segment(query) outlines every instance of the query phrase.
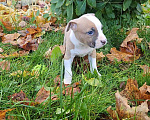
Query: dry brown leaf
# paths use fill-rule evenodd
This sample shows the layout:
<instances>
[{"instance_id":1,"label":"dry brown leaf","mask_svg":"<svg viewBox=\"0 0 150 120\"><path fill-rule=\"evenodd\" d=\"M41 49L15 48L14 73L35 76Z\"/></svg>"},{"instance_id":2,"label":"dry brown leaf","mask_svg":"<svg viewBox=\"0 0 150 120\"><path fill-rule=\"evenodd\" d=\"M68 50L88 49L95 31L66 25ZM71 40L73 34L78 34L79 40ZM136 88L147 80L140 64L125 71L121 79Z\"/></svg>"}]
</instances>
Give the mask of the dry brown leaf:
<instances>
[{"instance_id":1,"label":"dry brown leaf","mask_svg":"<svg viewBox=\"0 0 150 120\"><path fill-rule=\"evenodd\" d=\"M37 96L35 100L35 102L40 103L44 102L50 95L50 91L46 91L44 87L42 87L38 92L36 96ZM53 100L57 100L58 98L56 95L55 96L53 92L51 92L51 99Z\"/></svg>"},{"instance_id":2,"label":"dry brown leaf","mask_svg":"<svg viewBox=\"0 0 150 120\"><path fill-rule=\"evenodd\" d=\"M29 54L29 51L21 50L23 51L18 51L17 53L17 51L8 55L6 54L0 54L0 58L4 58L13 57L18 57L25 56Z\"/></svg>"},{"instance_id":3,"label":"dry brown leaf","mask_svg":"<svg viewBox=\"0 0 150 120\"><path fill-rule=\"evenodd\" d=\"M121 119L129 119L130 117L130 120L150 120L150 119L147 114L148 110L148 108L147 101L144 102L140 105L136 107L132 107L132 109L128 104L127 98L121 96L118 90L116 94L115 92L116 104L116 111L115 111L111 109L111 106L107 108L107 110L110 115L113 119L114 120L118 120L118 118Z\"/></svg>"},{"instance_id":4,"label":"dry brown leaf","mask_svg":"<svg viewBox=\"0 0 150 120\"><path fill-rule=\"evenodd\" d=\"M42 30L49 31L51 31L52 30L51 23L47 23L43 24L40 26Z\"/></svg>"},{"instance_id":5,"label":"dry brown leaf","mask_svg":"<svg viewBox=\"0 0 150 120\"><path fill-rule=\"evenodd\" d=\"M36 19L36 24L38 25L42 24L40 25L45 24L45 20L46 21L43 16L37 16Z\"/></svg>"},{"instance_id":6,"label":"dry brown leaf","mask_svg":"<svg viewBox=\"0 0 150 120\"><path fill-rule=\"evenodd\" d=\"M37 33L36 29L32 28L27 28L27 35L32 35Z\"/></svg>"},{"instance_id":7,"label":"dry brown leaf","mask_svg":"<svg viewBox=\"0 0 150 120\"><path fill-rule=\"evenodd\" d=\"M19 24L19 27L23 27L22 28L27 26L27 23L25 21L21 21Z\"/></svg>"},{"instance_id":8,"label":"dry brown leaf","mask_svg":"<svg viewBox=\"0 0 150 120\"><path fill-rule=\"evenodd\" d=\"M78 86L81 84L81 79L79 82L75 82L73 85L69 85L65 84L65 91L64 89L62 93L65 95L69 95L74 97L75 92L76 93L80 93L81 90L80 89Z\"/></svg>"},{"instance_id":9,"label":"dry brown leaf","mask_svg":"<svg viewBox=\"0 0 150 120\"><path fill-rule=\"evenodd\" d=\"M115 58L117 61L121 61L121 60L129 62L131 62L135 60L139 59L140 55L141 57L141 53L140 49L138 49L135 42L131 43L133 42L128 42L127 45L127 47L120 47L120 51L116 50L116 48L115 47L111 48L110 52L112 53L110 54L105 55L107 56L107 57L110 61L114 61Z\"/></svg>"},{"instance_id":10,"label":"dry brown leaf","mask_svg":"<svg viewBox=\"0 0 150 120\"><path fill-rule=\"evenodd\" d=\"M14 26L9 22L6 22L2 21L2 23L7 30L10 31L15 30ZM9 21L8 19L7 21ZM3 17L3 16L2 15L2 17Z\"/></svg>"},{"instance_id":11,"label":"dry brown leaf","mask_svg":"<svg viewBox=\"0 0 150 120\"><path fill-rule=\"evenodd\" d=\"M64 95L69 95L74 97L75 92L76 93L80 93L80 88L78 87L72 88L74 87L66 87L65 91L64 89L63 92Z\"/></svg>"},{"instance_id":12,"label":"dry brown leaf","mask_svg":"<svg viewBox=\"0 0 150 120\"><path fill-rule=\"evenodd\" d=\"M1 47L0 49L0 53L2 53L4 51Z\"/></svg>"},{"instance_id":13,"label":"dry brown leaf","mask_svg":"<svg viewBox=\"0 0 150 120\"><path fill-rule=\"evenodd\" d=\"M45 101L49 96L50 95L50 91L46 91L44 87L42 87L38 92L36 96L37 96L35 100L35 102L41 103Z\"/></svg>"},{"instance_id":14,"label":"dry brown leaf","mask_svg":"<svg viewBox=\"0 0 150 120\"><path fill-rule=\"evenodd\" d=\"M57 75L55 79L54 78L54 82L55 86L54 84L55 87L60 86L60 75Z\"/></svg>"},{"instance_id":15,"label":"dry brown leaf","mask_svg":"<svg viewBox=\"0 0 150 120\"><path fill-rule=\"evenodd\" d=\"M39 43L37 42L41 41L41 39L40 41L41 37L34 39L33 39L31 35L28 35L24 37L20 37L17 41L17 45L18 43L19 47L24 49L25 50L33 50L33 51L37 50L37 49L39 45Z\"/></svg>"},{"instance_id":16,"label":"dry brown leaf","mask_svg":"<svg viewBox=\"0 0 150 120\"><path fill-rule=\"evenodd\" d=\"M113 49L112 47L110 51L111 53L112 54L107 54L106 56L110 61L114 61L116 58L117 61L121 61L121 60L125 61L129 61L133 60L129 58L133 58L133 55L128 54L123 52L121 52L117 50L116 49L114 46Z\"/></svg>"},{"instance_id":17,"label":"dry brown leaf","mask_svg":"<svg viewBox=\"0 0 150 120\"><path fill-rule=\"evenodd\" d=\"M6 120L5 115L6 117L6 112L14 110L12 109L6 109L4 110L0 110L0 120Z\"/></svg>"},{"instance_id":18,"label":"dry brown leaf","mask_svg":"<svg viewBox=\"0 0 150 120\"><path fill-rule=\"evenodd\" d=\"M127 47L127 43L130 41L134 40L139 39L139 37L137 33L137 30L140 28L132 28L132 29L129 34L125 39L121 45L121 47Z\"/></svg>"},{"instance_id":19,"label":"dry brown leaf","mask_svg":"<svg viewBox=\"0 0 150 120\"><path fill-rule=\"evenodd\" d=\"M2 37L6 34L4 32L3 34L3 29L0 25L0 37Z\"/></svg>"},{"instance_id":20,"label":"dry brown leaf","mask_svg":"<svg viewBox=\"0 0 150 120\"><path fill-rule=\"evenodd\" d=\"M120 51L124 53L126 53L132 55L139 56L140 53L141 55L141 50L137 48L135 40L134 42L129 42L127 43L127 47L120 47Z\"/></svg>"},{"instance_id":21,"label":"dry brown leaf","mask_svg":"<svg viewBox=\"0 0 150 120\"><path fill-rule=\"evenodd\" d=\"M0 62L0 72L3 70L8 70L6 71L10 70L10 62L8 61L4 60Z\"/></svg>"},{"instance_id":22,"label":"dry brown leaf","mask_svg":"<svg viewBox=\"0 0 150 120\"><path fill-rule=\"evenodd\" d=\"M20 35L19 33L15 33L13 34L8 34L3 36L2 39L2 43L5 43L3 44L8 43L9 43L13 45L16 45L18 43L16 41Z\"/></svg>"},{"instance_id":23,"label":"dry brown leaf","mask_svg":"<svg viewBox=\"0 0 150 120\"><path fill-rule=\"evenodd\" d=\"M96 57L97 61L101 61L103 57L104 59L105 55L102 53L104 52L99 52L101 53L96 53Z\"/></svg>"},{"instance_id":24,"label":"dry brown leaf","mask_svg":"<svg viewBox=\"0 0 150 120\"><path fill-rule=\"evenodd\" d=\"M141 93L139 89L138 90L138 85L136 80L128 79L127 82L125 89L120 92L120 94L130 100L134 100L133 101L132 103L136 104L136 102L139 104L142 102L138 100L142 99L141 98ZM138 101L135 101L136 100Z\"/></svg>"},{"instance_id":25,"label":"dry brown leaf","mask_svg":"<svg viewBox=\"0 0 150 120\"><path fill-rule=\"evenodd\" d=\"M146 85L146 81L145 84L141 87L139 89L142 95L143 94L148 93L149 95L150 91L150 86Z\"/></svg>"},{"instance_id":26,"label":"dry brown leaf","mask_svg":"<svg viewBox=\"0 0 150 120\"><path fill-rule=\"evenodd\" d=\"M146 100L150 100L150 86L146 85L146 81L145 84L141 87L139 89L141 93L141 99L142 101ZM150 101L146 102L148 103L148 107L150 111Z\"/></svg>"},{"instance_id":27,"label":"dry brown leaf","mask_svg":"<svg viewBox=\"0 0 150 120\"><path fill-rule=\"evenodd\" d=\"M120 92L121 95L125 97L129 100L130 100L130 101L133 105L137 105L135 104L139 105L145 101L145 100L149 100L150 98L150 86L146 85L146 83L141 87L138 89L138 85L136 80L128 79L125 89ZM148 103L148 107L150 110L150 101L146 102Z\"/></svg>"},{"instance_id":28,"label":"dry brown leaf","mask_svg":"<svg viewBox=\"0 0 150 120\"><path fill-rule=\"evenodd\" d=\"M50 23L54 24L57 20L57 18L55 17L51 17L50 22Z\"/></svg>"},{"instance_id":29,"label":"dry brown leaf","mask_svg":"<svg viewBox=\"0 0 150 120\"><path fill-rule=\"evenodd\" d=\"M143 74L148 74L149 73L150 75L150 67L146 65L139 65L143 70L144 71Z\"/></svg>"},{"instance_id":30,"label":"dry brown leaf","mask_svg":"<svg viewBox=\"0 0 150 120\"><path fill-rule=\"evenodd\" d=\"M29 99L27 98L25 93L21 90L19 93L15 93L12 95L8 96L8 99L10 99L15 102L24 101L29 101ZM21 102L21 104L29 105L29 102Z\"/></svg>"}]
</instances>

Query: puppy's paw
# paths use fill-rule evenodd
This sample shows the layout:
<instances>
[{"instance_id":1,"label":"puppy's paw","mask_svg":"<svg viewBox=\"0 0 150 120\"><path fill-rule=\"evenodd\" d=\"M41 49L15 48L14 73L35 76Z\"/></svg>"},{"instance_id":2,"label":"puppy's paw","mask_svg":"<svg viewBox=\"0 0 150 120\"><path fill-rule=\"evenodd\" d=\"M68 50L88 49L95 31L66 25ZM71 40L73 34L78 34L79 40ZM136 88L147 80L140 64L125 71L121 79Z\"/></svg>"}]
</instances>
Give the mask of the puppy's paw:
<instances>
[{"instance_id":1,"label":"puppy's paw","mask_svg":"<svg viewBox=\"0 0 150 120\"><path fill-rule=\"evenodd\" d=\"M97 71L98 76L100 77L102 75Z\"/></svg>"},{"instance_id":2,"label":"puppy's paw","mask_svg":"<svg viewBox=\"0 0 150 120\"><path fill-rule=\"evenodd\" d=\"M64 80L64 84L71 84L72 78L73 77L65 77Z\"/></svg>"}]
</instances>

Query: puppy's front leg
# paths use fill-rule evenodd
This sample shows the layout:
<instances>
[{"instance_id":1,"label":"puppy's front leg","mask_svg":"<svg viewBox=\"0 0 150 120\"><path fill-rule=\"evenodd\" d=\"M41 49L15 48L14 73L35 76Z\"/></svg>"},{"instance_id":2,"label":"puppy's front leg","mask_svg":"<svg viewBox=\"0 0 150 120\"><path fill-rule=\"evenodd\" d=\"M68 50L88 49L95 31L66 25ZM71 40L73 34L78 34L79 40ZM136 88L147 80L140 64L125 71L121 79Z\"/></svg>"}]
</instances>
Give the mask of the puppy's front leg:
<instances>
[{"instance_id":1,"label":"puppy's front leg","mask_svg":"<svg viewBox=\"0 0 150 120\"><path fill-rule=\"evenodd\" d=\"M95 69L100 77L102 75L98 72L96 62L96 50L93 50L91 54L88 54L88 57L90 65L90 69L91 73L93 73Z\"/></svg>"},{"instance_id":2,"label":"puppy's front leg","mask_svg":"<svg viewBox=\"0 0 150 120\"><path fill-rule=\"evenodd\" d=\"M69 58L71 59L64 59L64 65L65 69L64 74L64 84L71 84L72 76L72 72L71 68L73 60L74 57Z\"/></svg>"}]
</instances>

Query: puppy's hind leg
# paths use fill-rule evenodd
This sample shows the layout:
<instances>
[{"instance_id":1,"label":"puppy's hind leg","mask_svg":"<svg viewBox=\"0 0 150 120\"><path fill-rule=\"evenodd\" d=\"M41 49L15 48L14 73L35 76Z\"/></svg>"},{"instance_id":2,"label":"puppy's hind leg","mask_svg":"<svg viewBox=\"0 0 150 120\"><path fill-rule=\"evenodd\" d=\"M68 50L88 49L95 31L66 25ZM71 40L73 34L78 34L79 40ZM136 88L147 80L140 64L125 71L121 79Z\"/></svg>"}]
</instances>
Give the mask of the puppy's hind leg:
<instances>
[{"instance_id":1,"label":"puppy's hind leg","mask_svg":"<svg viewBox=\"0 0 150 120\"><path fill-rule=\"evenodd\" d=\"M88 56L89 61L90 65L90 69L91 73L95 72L93 71L96 70L98 75L100 76L102 75L98 72L97 68L96 59L96 50L92 50L94 51L90 54Z\"/></svg>"}]
</instances>

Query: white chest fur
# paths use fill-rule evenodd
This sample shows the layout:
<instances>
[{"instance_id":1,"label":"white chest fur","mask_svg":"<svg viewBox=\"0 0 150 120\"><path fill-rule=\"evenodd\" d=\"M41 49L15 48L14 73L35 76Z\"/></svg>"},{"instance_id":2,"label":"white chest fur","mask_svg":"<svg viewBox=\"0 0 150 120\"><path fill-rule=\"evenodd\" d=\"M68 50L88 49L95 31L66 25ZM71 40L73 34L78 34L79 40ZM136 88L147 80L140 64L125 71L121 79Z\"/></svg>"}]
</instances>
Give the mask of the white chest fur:
<instances>
[{"instance_id":1,"label":"white chest fur","mask_svg":"<svg viewBox=\"0 0 150 120\"><path fill-rule=\"evenodd\" d=\"M91 53L94 49L94 48L89 47L89 46L82 43L77 39L76 38L73 31L71 29L70 38L71 42L74 44L75 48L71 50L71 55L75 56L79 56L82 57L86 55Z\"/></svg>"}]
</instances>

